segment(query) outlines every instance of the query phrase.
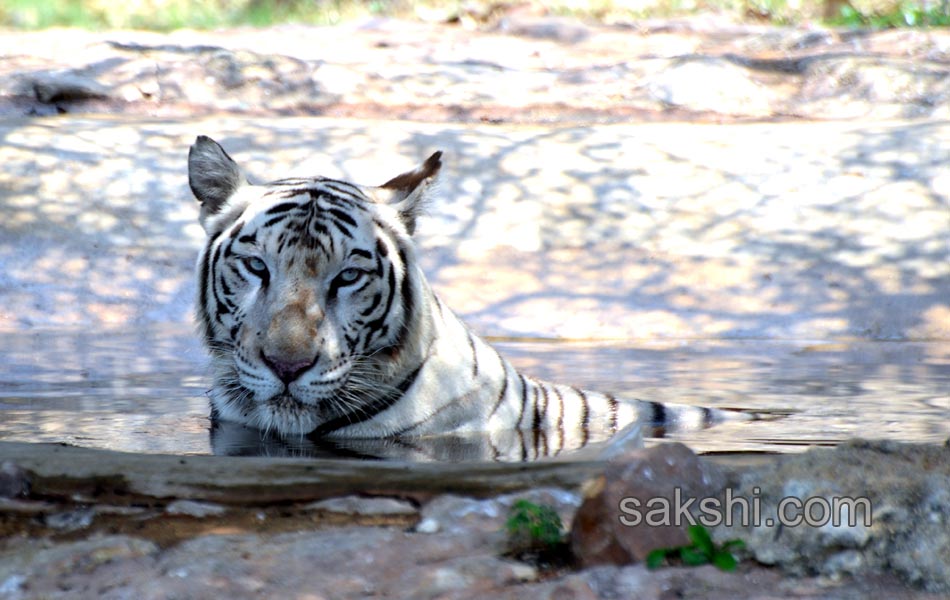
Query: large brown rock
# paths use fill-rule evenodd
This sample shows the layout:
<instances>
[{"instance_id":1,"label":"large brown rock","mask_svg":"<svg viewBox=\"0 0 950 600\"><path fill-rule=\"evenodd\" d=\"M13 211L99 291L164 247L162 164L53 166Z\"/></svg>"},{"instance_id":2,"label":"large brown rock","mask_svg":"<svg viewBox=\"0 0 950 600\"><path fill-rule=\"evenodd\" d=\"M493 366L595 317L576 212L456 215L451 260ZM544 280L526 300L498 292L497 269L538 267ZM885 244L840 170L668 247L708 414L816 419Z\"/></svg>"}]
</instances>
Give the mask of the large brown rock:
<instances>
[{"instance_id":1,"label":"large brown rock","mask_svg":"<svg viewBox=\"0 0 950 600\"><path fill-rule=\"evenodd\" d=\"M601 476L588 486L583 502L575 517L571 535L572 550L582 566L601 564L624 564L641 561L654 549L680 546L688 543L686 528L691 524L702 499L716 495L725 484L725 477L719 468L707 462L703 462L685 445L675 443L634 450L611 461Z\"/></svg>"}]
</instances>

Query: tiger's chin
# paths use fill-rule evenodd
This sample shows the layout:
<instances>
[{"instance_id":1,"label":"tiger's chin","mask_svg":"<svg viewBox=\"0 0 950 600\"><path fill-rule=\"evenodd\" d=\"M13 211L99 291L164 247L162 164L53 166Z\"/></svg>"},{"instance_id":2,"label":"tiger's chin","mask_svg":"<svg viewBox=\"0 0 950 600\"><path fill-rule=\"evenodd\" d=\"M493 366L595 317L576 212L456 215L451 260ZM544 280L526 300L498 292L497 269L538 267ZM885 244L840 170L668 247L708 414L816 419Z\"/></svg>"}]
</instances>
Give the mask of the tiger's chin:
<instances>
[{"instance_id":1,"label":"tiger's chin","mask_svg":"<svg viewBox=\"0 0 950 600\"><path fill-rule=\"evenodd\" d=\"M210 395L214 418L230 422L234 422L266 432L271 432L283 436L302 436L312 432L333 416L326 407L327 401L302 401L285 390L266 399L259 399L250 391L238 392L234 394L218 393L213 389Z\"/></svg>"},{"instance_id":2,"label":"tiger's chin","mask_svg":"<svg viewBox=\"0 0 950 600\"><path fill-rule=\"evenodd\" d=\"M327 419L326 415L321 416L322 412L319 408L303 404L286 394L282 395L260 406L257 428L265 432L274 432L283 437L298 436L304 436L312 432Z\"/></svg>"}]
</instances>

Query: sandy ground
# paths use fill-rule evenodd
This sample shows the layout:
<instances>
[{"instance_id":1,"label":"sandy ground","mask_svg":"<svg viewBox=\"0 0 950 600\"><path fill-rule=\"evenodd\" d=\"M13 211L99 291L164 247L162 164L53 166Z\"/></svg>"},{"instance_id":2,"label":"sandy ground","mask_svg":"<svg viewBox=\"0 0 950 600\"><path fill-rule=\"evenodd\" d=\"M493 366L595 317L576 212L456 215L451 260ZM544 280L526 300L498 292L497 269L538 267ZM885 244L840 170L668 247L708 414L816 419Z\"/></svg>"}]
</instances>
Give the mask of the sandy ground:
<instances>
[{"instance_id":1,"label":"sandy ground","mask_svg":"<svg viewBox=\"0 0 950 600\"><path fill-rule=\"evenodd\" d=\"M0 229L0 327L140 325L190 320L193 261L203 237L184 176L187 149L196 134L214 135L254 176L264 179L317 173L379 184L439 148L446 152L440 195L421 224L418 239L427 273L447 301L481 332L492 335L579 338L725 337L729 338L934 340L950 337L950 249L946 232L950 229L947 124L935 121L874 123L644 124L559 127L434 124L313 118L215 117L180 121L61 116L0 122L1 199L6 217Z\"/></svg>"},{"instance_id":2,"label":"sandy ground","mask_svg":"<svg viewBox=\"0 0 950 600\"><path fill-rule=\"evenodd\" d=\"M299 28L173 34L52 32L4 34L0 40L0 139L0 207L0 328L129 326L190 320L192 262L202 238L184 175L187 148L198 133L214 136L258 179L319 174L378 184L441 148L446 153L441 192L417 235L428 274L449 303L483 334L575 338L726 338L934 340L950 337L950 241L949 131L942 115L950 35L939 31L870 33L738 26L707 19L599 29L562 19L509 19L484 32L443 25L376 21L337 28Z\"/></svg>"}]
</instances>

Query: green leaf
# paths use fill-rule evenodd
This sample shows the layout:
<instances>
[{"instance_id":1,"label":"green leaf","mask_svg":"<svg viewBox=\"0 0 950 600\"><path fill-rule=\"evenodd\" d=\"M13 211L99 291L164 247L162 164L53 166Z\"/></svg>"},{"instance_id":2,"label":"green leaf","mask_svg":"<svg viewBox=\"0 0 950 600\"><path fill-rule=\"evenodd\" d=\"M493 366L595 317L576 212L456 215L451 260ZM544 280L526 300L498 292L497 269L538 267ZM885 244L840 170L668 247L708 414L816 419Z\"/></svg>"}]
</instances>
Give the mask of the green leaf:
<instances>
[{"instance_id":1,"label":"green leaf","mask_svg":"<svg viewBox=\"0 0 950 600\"><path fill-rule=\"evenodd\" d=\"M711 556L692 547L681 547L679 553L680 553L680 557L684 564L688 566L698 566L710 563Z\"/></svg>"},{"instance_id":2,"label":"green leaf","mask_svg":"<svg viewBox=\"0 0 950 600\"><path fill-rule=\"evenodd\" d=\"M650 552L646 557L645 561L647 569L654 570L662 566L670 550L662 548L660 549L656 549Z\"/></svg>"},{"instance_id":3,"label":"green leaf","mask_svg":"<svg viewBox=\"0 0 950 600\"><path fill-rule=\"evenodd\" d=\"M699 566L712 563L718 568L724 571L734 571L738 563L737 559L729 552L729 548L740 548L745 546L744 541L737 539L730 540L717 547L706 528L697 525L688 527L687 533L692 543L681 547L655 549L648 554L645 560L647 568L656 570L669 556L678 556L681 562L686 566Z\"/></svg>"},{"instance_id":4,"label":"green leaf","mask_svg":"<svg viewBox=\"0 0 950 600\"><path fill-rule=\"evenodd\" d=\"M713 542L707 530L702 525L692 525L687 528L687 533L694 546L700 551L708 556L712 556L715 550Z\"/></svg>"},{"instance_id":5,"label":"green leaf","mask_svg":"<svg viewBox=\"0 0 950 600\"><path fill-rule=\"evenodd\" d=\"M734 556L728 552L716 552L712 558L712 564L723 571L730 572L735 570L738 563Z\"/></svg>"}]
</instances>

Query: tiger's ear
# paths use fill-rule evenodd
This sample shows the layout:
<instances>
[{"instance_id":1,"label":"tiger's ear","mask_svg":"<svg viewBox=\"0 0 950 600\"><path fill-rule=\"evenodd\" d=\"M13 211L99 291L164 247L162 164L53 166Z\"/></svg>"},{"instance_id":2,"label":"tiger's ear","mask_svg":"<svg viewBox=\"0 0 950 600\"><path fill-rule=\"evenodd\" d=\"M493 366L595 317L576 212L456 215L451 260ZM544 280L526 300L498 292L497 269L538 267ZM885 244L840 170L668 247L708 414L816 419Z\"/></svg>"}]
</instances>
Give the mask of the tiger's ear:
<instances>
[{"instance_id":1,"label":"tiger's ear","mask_svg":"<svg viewBox=\"0 0 950 600\"><path fill-rule=\"evenodd\" d=\"M188 177L191 190L201 205L200 220L204 226L208 217L220 212L224 205L247 180L241 169L219 144L210 138L202 135L198 137L189 150L188 163Z\"/></svg>"},{"instance_id":2,"label":"tiger's ear","mask_svg":"<svg viewBox=\"0 0 950 600\"><path fill-rule=\"evenodd\" d=\"M415 230L416 218L423 210L442 165L441 161L442 151L436 151L422 165L413 170L396 176L377 188L377 198L382 200L396 208L409 234L413 234Z\"/></svg>"}]
</instances>

